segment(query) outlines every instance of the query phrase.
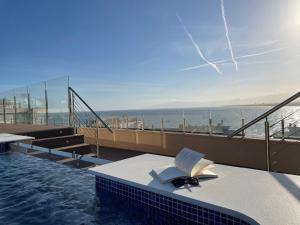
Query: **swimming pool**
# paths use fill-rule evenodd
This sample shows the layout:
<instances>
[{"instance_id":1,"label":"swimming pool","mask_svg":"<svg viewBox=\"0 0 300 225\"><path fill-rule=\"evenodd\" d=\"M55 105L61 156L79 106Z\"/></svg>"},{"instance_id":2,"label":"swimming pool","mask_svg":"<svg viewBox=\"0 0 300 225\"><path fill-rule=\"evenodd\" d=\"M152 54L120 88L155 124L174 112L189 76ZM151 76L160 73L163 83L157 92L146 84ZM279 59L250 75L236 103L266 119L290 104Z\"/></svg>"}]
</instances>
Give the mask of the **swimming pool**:
<instances>
[{"instance_id":1,"label":"swimming pool","mask_svg":"<svg viewBox=\"0 0 300 225\"><path fill-rule=\"evenodd\" d=\"M11 152L4 154L0 154L0 224L21 225L33 225L44 224L51 225L70 224L74 225L101 224L105 225L112 224L118 224L122 225L133 224L148 224L147 220L144 216L125 207L117 199L112 199L108 196L99 195L95 188L95 177L84 170L81 170L59 164L51 161L30 156L16 152Z\"/></svg>"}]
</instances>

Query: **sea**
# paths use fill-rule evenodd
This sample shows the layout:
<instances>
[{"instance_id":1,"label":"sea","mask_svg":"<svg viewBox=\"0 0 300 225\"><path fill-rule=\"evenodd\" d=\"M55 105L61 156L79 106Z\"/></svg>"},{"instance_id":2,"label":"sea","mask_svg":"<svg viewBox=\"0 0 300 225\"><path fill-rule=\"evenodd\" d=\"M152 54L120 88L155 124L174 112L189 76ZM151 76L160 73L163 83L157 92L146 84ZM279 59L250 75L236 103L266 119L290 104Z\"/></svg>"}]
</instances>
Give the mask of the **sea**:
<instances>
[{"instance_id":1,"label":"sea","mask_svg":"<svg viewBox=\"0 0 300 225\"><path fill-rule=\"evenodd\" d=\"M185 127L191 131L193 130L197 130L201 132L201 128L205 133L208 129L207 128L210 121L213 127L224 127L227 133L232 132L269 110L273 106L228 106L224 107L212 107L190 108L156 109L123 110L103 111L95 111L99 116L111 126L115 126L114 121L118 120L118 128L124 128L128 120L129 128L142 128L139 126L143 120L144 129L151 129L155 130L160 129L163 123L164 130L175 130L179 131L183 128L182 124L185 123ZM284 125L287 132L291 126L300 127L300 106L286 106L267 117L270 125L270 134L281 133L281 120L284 119ZM257 137L262 137L264 134L265 128L264 124L266 120L262 120L249 128L245 132L246 136ZM68 113L53 113L49 115L50 117L50 124L68 124ZM86 111L78 113L78 120L86 124L96 118L89 112Z\"/></svg>"},{"instance_id":2,"label":"sea","mask_svg":"<svg viewBox=\"0 0 300 225\"><path fill-rule=\"evenodd\" d=\"M104 119L115 118L119 118L124 121L127 117L132 120L136 119L144 121L146 127L154 129L160 129L162 120L165 129L175 129L180 127L185 119L185 125L195 127L208 126L210 118L213 126L221 125L226 126L231 130L239 129L242 125L242 120L244 120L244 124L254 119L269 110L273 106L228 106L226 107L184 108L172 109L123 110L107 111L98 112ZM269 116L268 121L271 126L271 133L278 132L281 130L281 120L285 118L285 126L287 130L289 126L300 126L300 106L286 106ZM264 136L264 125L265 119L256 124L246 130L246 135L253 136Z\"/></svg>"}]
</instances>

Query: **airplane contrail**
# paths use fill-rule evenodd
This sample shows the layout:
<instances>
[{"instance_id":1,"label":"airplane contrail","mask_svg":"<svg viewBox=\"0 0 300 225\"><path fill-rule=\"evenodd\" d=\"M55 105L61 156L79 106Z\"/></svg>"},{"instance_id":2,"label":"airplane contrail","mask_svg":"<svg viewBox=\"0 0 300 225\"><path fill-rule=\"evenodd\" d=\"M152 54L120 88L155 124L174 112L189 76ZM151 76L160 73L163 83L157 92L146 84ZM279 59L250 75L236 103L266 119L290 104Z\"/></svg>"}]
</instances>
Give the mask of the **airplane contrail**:
<instances>
[{"instance_id":1,"label":"airplane contrail","mask_svg":"<svg viewBox=\"0 0 300 225\"><path fill-rule=\"evenodd\" d=\"M223 22L224 24L225 34L227 41L228 46L230 53L232 61L235 65L235 69L237 73L238 70L238 64L234 56L233 50L231 42L229 35L229 31L226 18L225 14L224 1L225 0L220 0L222 16Z\"/></svg>"},{"instance_id":2,"label":"airplane contrail","mask_svg":"<svg viewBox=\"0 0 300 225\"><path fill-rule=\"evenodd\" d=\"M266 51L254 53L245 55L240 55L242 56L235 57L235 59L240 59L249 58L253 57L258 56L269 54L275 52L281 51L287 48L288 47L285 47L281 48L277 48ZM190 67L189 67L179 70L182 71L187 71L202 68L210 65L207 63L199 65ZM223 59L225 60L220 60L212 62L215 64L220 64L228 62L229 62L233 59Z\"/></svg>"},{"instance_id":3,"label":"airplane contrail","mask_svg":"<svg viewBox=\"0 0 300 225\"><path fill-rule=\"evenodd\" d=\"M177 12L176 15L184 30L186 34L189 38L194 46L196 50L199 55L206 63L208 65L215 69L219 74L223 74L222 73L216 64L212 62L207 59L206 58L203 54L200 48L189 31L188 31L181 18L178 14Z\"/></svg>"},{"instance_id":4,"label":"airplane contrail","mask_svg":"<svg viewBox=\"0 0 300 225\"><path fill-rule=\"evenodd\" d=\"M247 58L257 56L263 55L275 52L281 51L287 48L288 47L280 47L282 48L277 48L261 52L251 54L243 55L235 58L239 59L242 58Z\"/></svg>"}]
</instances>

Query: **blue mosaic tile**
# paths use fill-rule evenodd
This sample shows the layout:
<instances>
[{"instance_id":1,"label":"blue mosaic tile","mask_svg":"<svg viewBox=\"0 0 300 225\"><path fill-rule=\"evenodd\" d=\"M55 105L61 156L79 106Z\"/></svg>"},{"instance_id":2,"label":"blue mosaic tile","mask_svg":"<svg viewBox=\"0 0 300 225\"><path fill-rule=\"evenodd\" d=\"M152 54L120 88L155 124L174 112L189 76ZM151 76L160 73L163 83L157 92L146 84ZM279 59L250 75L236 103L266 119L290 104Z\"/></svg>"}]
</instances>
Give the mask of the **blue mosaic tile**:
<instances>
[{"instance_id":1,"label":"blue mosaic tile","mask_svg":"<svg viewBox=\"0 0 300 225\"><path fill-rule=\"evenodd\" d=\"M126 207L131 208L137 213L142 213L148 220L147 224L164 225L180 225L184 224L199 225L249 225L251 224L238 218L232 216L199 206L194 205L175 199L152 192L148 191L118 182L108 179L102 177L96 176L96 188L99 195L103 194L105 196L109 195L120 200L126 200Z\"/></svg>"},{"instance_id":2,"label":"blue mosaic tile","mask_svg":"<svg viewBox=\"0 0 300 225\"><path fill-rule=\"evenodd\" d=\"M0 145L0 153L4 153L7 149L8 145L7 147L7 144L3 143L1 144Z\"/></svg>"}]
</instances>

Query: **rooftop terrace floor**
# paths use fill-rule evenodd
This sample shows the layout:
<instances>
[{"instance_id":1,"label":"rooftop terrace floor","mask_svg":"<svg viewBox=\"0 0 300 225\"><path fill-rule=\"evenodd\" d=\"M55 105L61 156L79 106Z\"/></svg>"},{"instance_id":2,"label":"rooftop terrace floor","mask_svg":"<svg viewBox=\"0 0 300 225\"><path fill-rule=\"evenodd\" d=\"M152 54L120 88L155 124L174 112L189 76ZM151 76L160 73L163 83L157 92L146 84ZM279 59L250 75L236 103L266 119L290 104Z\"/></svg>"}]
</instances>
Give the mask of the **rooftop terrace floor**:
<instances>
[{"instance_id":1,"label":"rooftop terrace floor","mask_svg":"<svg viewBox=\"0 0 300 225\"><path fill-rule=\"evenodd\" d=\"M40 125L22 124L0 124L0 133L20 134L26 133L37 132L52 130L57 129L68 128L68 126L63 126L45 125Z\"/></svg>"}]
</instances>

